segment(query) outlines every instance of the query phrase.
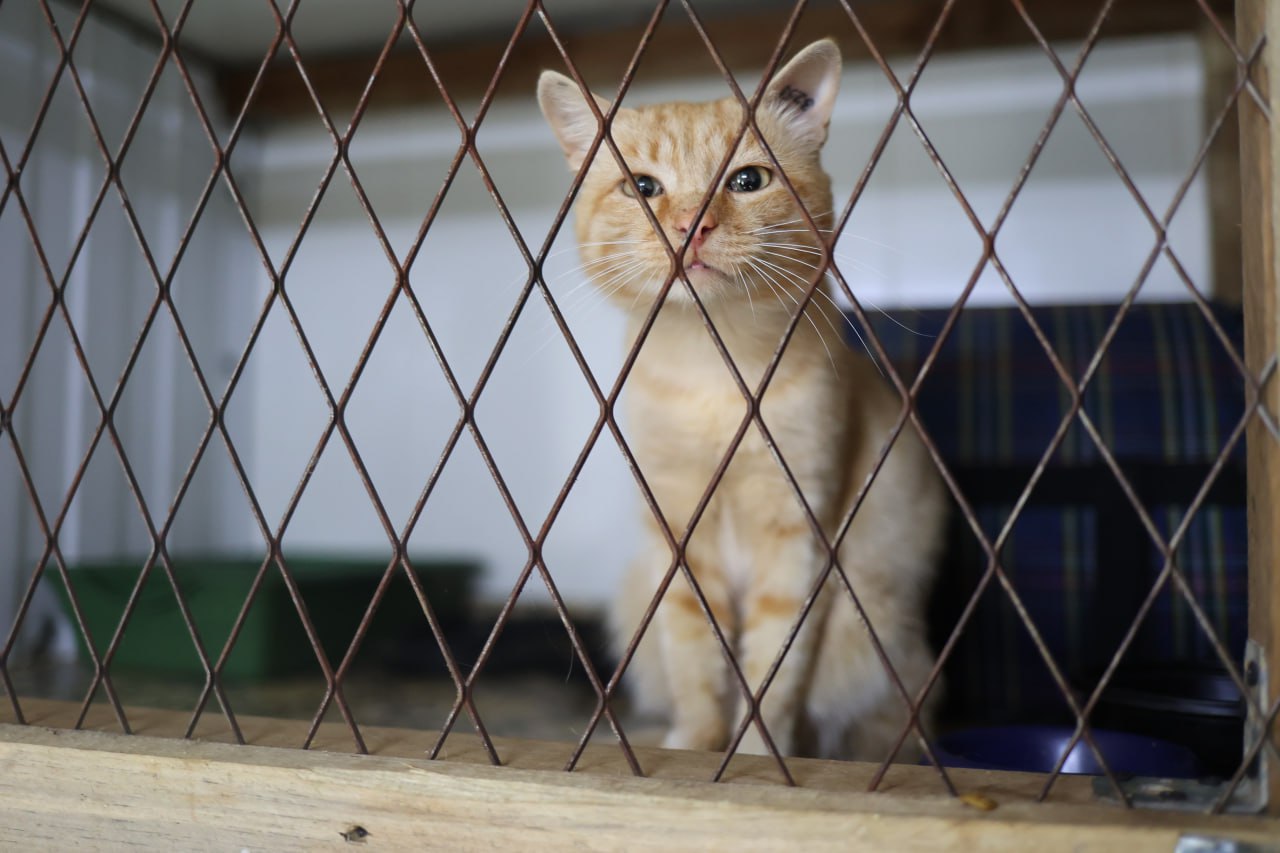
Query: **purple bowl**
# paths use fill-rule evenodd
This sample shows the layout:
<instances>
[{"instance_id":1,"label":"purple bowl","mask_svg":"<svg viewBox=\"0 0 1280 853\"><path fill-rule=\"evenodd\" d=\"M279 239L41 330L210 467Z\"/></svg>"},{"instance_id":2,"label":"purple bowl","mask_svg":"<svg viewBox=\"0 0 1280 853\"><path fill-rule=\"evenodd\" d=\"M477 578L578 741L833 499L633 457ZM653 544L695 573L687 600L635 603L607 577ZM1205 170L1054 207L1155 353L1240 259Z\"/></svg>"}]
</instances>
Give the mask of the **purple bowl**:
<instances>
[{"instance_id":1,"label":"purple bowl","mask_svg":"<svg viewBox=\"0 0 1280 853\"><path fill-rule=\"evenodd\" d=\"M933 746L940 762L947 767L1002 770L1046 773L1052 771L1074 733L1073 727L1050 725L1012 725L969 729L942 735ZM1105 730L1091 729L1092 737L1114 774L1179 778L1194 778L1199 775L1197 758L1189 749L1170 742L1140 735ZM1092 750L1083 739L1072 750L1063 765L1062 772L1069 774L1102 775L1103 770Z\"/></svg>"}]
</instances>

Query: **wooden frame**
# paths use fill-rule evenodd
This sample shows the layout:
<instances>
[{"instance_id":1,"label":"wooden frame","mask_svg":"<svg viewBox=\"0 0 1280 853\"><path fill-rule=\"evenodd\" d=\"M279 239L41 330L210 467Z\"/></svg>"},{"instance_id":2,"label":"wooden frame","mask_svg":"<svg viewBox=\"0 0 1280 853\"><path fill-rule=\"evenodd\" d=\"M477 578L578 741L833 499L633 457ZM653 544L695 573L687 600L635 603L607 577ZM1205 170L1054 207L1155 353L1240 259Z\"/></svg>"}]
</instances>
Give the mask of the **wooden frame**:
<instances>
[{"instance_id":1,"label":"wooden frame","mask_svg":"<svg viewBox=\"0 0 1280 853\"><path fill-rule=\"evenodd\" d=\"M881 793L863 792L872 769L864 765L797 760L791 767L801 787L782 787L769 760L741 756L731 766L728 785L706 783L716 756L640 749L638 754L652 778L630 777L614 748L603 745L588 749L579 773L562 772L564 745L499 741L510 767L489 767L476 741L456 735L443 762L421 759L432 734L390 729L365 729L372 756L338 753L346 728L327 724L314 751L277 748L301 743L303 724L241 717L249 747L232 745L216 720L206 720L195 741L172 738L186 724L186 714L138 710L129 714L139 735L111 734L112 719L95 705L83 731L68 730L76 709L62 703L26 701L30 726L0 725L0 838L21 847L116 846L280 849L358 843L397 847L559 849L569 846L717 849L762 848L915 850L1060 848L1137 851L1170 849L1188 832L1274 846L1280 835L1280 820L1122 810L1094 802L1086 782L1064 777L1047 803L1034 803L1041 777L956 770L961 798L946 797L929 767L895 767ZM1247 360L1255 376L1273 367L1280 340L1280 269L1275 249L1280 230L1276 169L1280 164L1280 136L1270 124L1280 116L1280 91L1272 77L1280 65L1280 7L1266 0L1239 0L1239 42L1247 48L1265 33L1269 40L1252 79L1268 105L1271 119L1246 95L1240 109ZM1280 444L1256 418L1249 431L1250 543L1250 634L1270 666L1268 705L1280 697L1280 522ZM1272 376L1262 393L1273 418L1280 414L1280 380ZM1280 809L1280 770L1268 755L1271 812Z\"/></svg>"},{"instance_id":2,"label":"wooden frame","mask_svg":"<svg viewBox=\"0 0 1280 853\"><path fill-rule=\"evenodd\" d=\"M1267 41L1251 79L1270 109L1270 120L1247 93L1240 100L1242 218L1246 361L1255 377L1274 365L1280 346L1280 258L1275 251L1280 234L1280 192L1277 187L1280 151L1280 85L1280 8L1267 0L1239 0L1237 41L1247 51L1263 36ZM1247 440L1249 560L1249 633L1270 676L1263 681L1265 706L1270 707L1280 696L1280 497L1280 443L1261 420L1255 417L1248 426ZM1268 798L1271 813L1280 813L1280 765L1264 750ZM1263 388L1262 403L1274 420L1280 413L1280 379L1273 374ZM1271 726L1271 742L1280 745L1279 727Z\"/></svg>"},{"instance_id":3,"label":"wooden frame","mask_svg":"<svg viewBox=\"0 0 1280 853\"><path fill-rule=\"evenodd\" d=\"M1032 44L1032 34L1008 0L967 0L937 36L937 52L984 49ZM921 50L938 18L944 0L853 0L852 5L883 55L915 55ZM602 92L613 91L632 56L644 27L642 23L600 30L566 28L562 35L568 52L588 83ZM509 31L463 44L428 44L437 71L455 99L465 104L482 96L512 35ZM762 68L777 48L778 10L751 9L706 19L706 24L730 68ZM1128 0L1115 5L1107 18L1107 37L1198 31L1206 18L1195 3L1164 0ZM365 88L375 57L370 55L305 58L311 86L334 119L348 115ZM269 121L315 112L313 99L284 48L264 70L248 112L253 119ZM438 90L416 48L399 46L388 57L371 100L380 107L439 102ZM714 72L699 34L688 26L660 34L654 49L663 59L644 64L644 78L652 82ZM847 12L836 3L812 3L798 22L792 44L801 44L824 37L835 37L848 57L867 57L867 49L853 29ZM501 92L531 92L542 69L561 67L563 62L549 38L518 40L505 60ZM1059 0L1021 0L1047 40L1081 39L1081 12L1077 5ZM259 68L223 68L216 79L228 115L238 115L259 74ZM1230 18L1231 0L1204 0L1216 14Z\"/></svg>"},{"instance_id":4,"label":"wooden frame","mask_svg":"<svg viewBox=\"0 0 1280 853\"><path fill-rule=\"evenodd\" d=\"M170 849L313 849L362 842L385 849L602 849L727 850L760 849L924 851L1044 849L1170 851L1183 835L1205 835L1265 846L1280 837L1280 820L1134 811L1092 802L1087 779L1064 777L1047 803L1034 802L1042 776L981 771L952 771L962 797L946 796L932 768L903 766L892 769L881 793L864 791L874 765L802 760L789 762L799 788L781 786L771 759L749 756L735 758L725 783L706 783L719 755L647 749L636 750L651 778L631 777L616 746L589 747L578 773L562 772L569 744L497 740L507 767L490 767L477 737L453 735L442 761L421 758L436 736L431 732L364 728L371 756L323 751L351 744L344 724L323 725L316 750L278 748L300 744L306 723L239 716L249 747L217 742L230 736L217 720L208 720L201 742L179 739L187 714L138 710L129 713L139 735L109 734L114 722L105 706L95 706L84 732L47 727L75 718L70 703L28 702L32 726L0 725L0 836L28 848L122 846Z\"/></svg>"}]
</instances>

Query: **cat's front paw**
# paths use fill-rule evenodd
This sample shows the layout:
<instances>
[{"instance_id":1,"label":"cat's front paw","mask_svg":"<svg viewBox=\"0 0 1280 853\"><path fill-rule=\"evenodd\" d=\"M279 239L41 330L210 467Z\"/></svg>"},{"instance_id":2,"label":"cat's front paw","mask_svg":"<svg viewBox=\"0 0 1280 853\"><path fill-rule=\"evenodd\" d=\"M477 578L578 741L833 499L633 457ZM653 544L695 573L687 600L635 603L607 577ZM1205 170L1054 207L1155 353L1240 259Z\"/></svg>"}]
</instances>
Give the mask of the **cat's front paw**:
<instances>
[{"instance_id":1,"label":"cat's front paw","mask_svg":"<svg viewBox=\"0 0 1280 853\"><path fill-rule=\"evenodd\" d=\"M756 722L752 721L748 726L743 734L735 751L737 753L759 755L773 755ZM776 722L769 727L769 734L773 744L779 755L788 756L793 754L793 743L786 726Z\"/></svg>"},{"instance_id":2,"label":"cat's front paw","mask_svg":"<svg viewBox=\"0 0 1280 853\"><path fill-rule=\"evenodd\" d=\"M758 755L766 755L771 754L762 736L759 732L755 725L751 725L746 731L740 741L736 751L738 753Z\"/></svg>"},{"instance_id":3,"label":"cat's front paw","mask_svg":"<svg viewBox=\"0 0 1280 853\"><path fill-rule=\"evenodd\" d=\"M674 749L699 750L715 750L723 747L724 739L722 735L707 731L700 732L689 728L677 727L672 727L667 733L662 742L663 748Z\"/></svg>"}]
</instances>

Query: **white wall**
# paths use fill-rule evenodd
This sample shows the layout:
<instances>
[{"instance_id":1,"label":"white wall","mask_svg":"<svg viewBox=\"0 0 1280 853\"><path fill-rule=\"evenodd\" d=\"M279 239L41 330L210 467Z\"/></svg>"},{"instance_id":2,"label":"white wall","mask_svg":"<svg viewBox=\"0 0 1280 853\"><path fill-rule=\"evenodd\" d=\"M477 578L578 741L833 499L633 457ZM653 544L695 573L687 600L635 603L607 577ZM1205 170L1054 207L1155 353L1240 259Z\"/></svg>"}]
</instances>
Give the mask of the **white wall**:
<instances>
[{"instance_id":1,"label":"white wall","mask_svg":"<svg viewBox=\"0 0 1280 853\"><path fill-rule=\"evenodd\" d=\"M598 409L540 298L527 307L476 406L476 422L529 529L536 536L595 419ZM412 269L410 279L465 395L471 395L528 271L471 164L465 163ZM402 530L461 412L408 304L399 302L354 394L347 422L396 529ZM348 186L335 180L284 281L335 397L346 382L395 278ZM414 551L479 556L487 566L484 594L491 599L505 598L529 554L469 431L462 438L410 543ZM295 489L328 414L293 333L280 317L262 341L262 359L256 366L258 451L255 484L269 513L278 518ZM629 539L627 475L612 440L607 435L585 470L548 542L547 558L570 600L589 603L604 600ZM437 149L427 158L414 149L418 136L394 118L371 121L351 149L355 167L398 254L415 238L451 154ZM298 550L391 551L346 453L335 439L326 451L284 540ZM535 252L553 215L551 189L509 179L517 171L553 178L552 188L567 174L558 151L542 145L531 151L498 134L483 153ZM269 243L286 250L316 178L315 163L281 131L264 138L263 229ZM618 360L619 318L606 309L578 315L574 330L604 382L612 382ZM548 264L549 277L559 276L577 264L566 252ZM536 580L528 600L543 600L546 591Z\"/></svg>"},{"instance_id":2,"label":"white wall","mask_svg":"<svg viewBox=\"0 0 1280 853\"><path fill-rule=\"evenodd\" d=\"M66 509L58 541L67 561L144 557L151 544L138 505L129 493L122 464L104 435L69 506L63 503L101 417L73 348L72 332L59 311L47 329L14 410L14 428L44 515L51 526ZM171 317L163 310L153 325L113 419L155 524L161 524L210 415L198 392ZM70 271L66 291L67 311L104 401L112 396L157 290L118 193L110 187ZM161 78L121 169L122 180L158 267L169 270L179 239L214 163L212 153L178 75L170 68ZM62 75L19 185L56 281L66 275L75 243L88 218L107 171L69 74ZM233 327L238 301L231 292L250 277L249 256L235 246L238 218L220 186L173 281L174 298L185 315L187 332L217 394L226 383L230 356L242 343L247 330ZM0 214L0 398L9 406L51 299L51 288L35 252L15 194L10 196ZM56 49L37 5L6 4L0 34L0 141L15 168L25 149L36 112L56 65ZM155 62L157 50L89 17L73 57L108 148L117 151ZM46 543L22 480L10 435L0 435L0 639L7 635L16 603L25 592ZM226 464L212 457L200 466L169 537L171 551L209 550L253 534L229 514L237 487ZM45 585L25 626L29 637L41 634L54 605ZM197 81L218 118L208 82L197 69ZM72 7L52 3L56 15L74 14ZM71 32L70 20L61 20L63 34Z\"/></svg>"},{"instance_id":3,"label":"white wall","mask_svg":"<svg viewBox=\"0 0 1280 853\"><path fill-rule=\"evenodd\" d=\"M1116 301L1134 282L1156 239L1155 231L1072 106L1067 106L999 234L995 249L1021 292L1032 304ZM914 112L985 228L991 227L1064 85L1041 51L1030 49L933 60L911 98ZM981 251L980 238L909 128L902 123L858 206L839 249L863 266L850 280L856 295L881 305L952 305L972 272ZM1203 76L1199 47L1190 36L1100 44L1089 59L1075 90L1158 218L1164 215L1180 182L1190 169L1204 137ZM839 188L849 193L893 105L877 68L848 74L826 158ZM1194 281L1206 287L1209 268L1206 191L1203 179L1197 179L1170 226L1170 241ZM1147 299L1186 299L1186 286L1163 260L1152 272L1140 294ZM1010 295L993 269L986 270L968 304L1010 304ZM1074 48L1058 46L1064 65L1073 65Z\"/></svg>"},{"instance_id":4,"label":"white wall","mask_svg":"<svg viewBox=\"0 0 1280 853\"><path fill-rule=\"evenodd\" d=\"M996 250L1031 303L1117 300L1134 281L1155 240L1154 232L1073 110L1067 109L998 239ZM981 251L980 240L905 122L895 134L840 243L843 269L861 300L881 306L951 305L969 278ZM1043 55L1031 49L989 55L936 58L911 100L917 116L985 226L991 224L1063 84ZM477 422L526 522L536 535L597 414L597 406L541 302L535 299L521 318L477 406ZM463 389L470 395L528 271L470 160L460 170L412 268L411 281ZM1200 145L1202 75L1194 39L1166 39L1101 45L1090 60L1077 91L1160 216ZM398 303L354 395L347 421L392 521L401 530L460 412L412 315ZM344 173L339 170L286 274L286 286L333 392L339 395L395 278ZM445 112L414 109L368 116L351 144L351 160L396 254L402 257L417 233L461 139ZM265 332L253 367L254 483L272 520L283 512L323 427L326 409L292 332L278 311ZM546 551L551 570L569 601L593 605L606 600L631 549L636 488L606 432L556 522ZM486 563L485 597L505 599L528 554L469 435L461 441L411 542L415 551L475 554ZM571 178L531 98L496 102L478 135L478 147L531 250L537 251ZM270 126L263 134L260 204L254 211L275 256L283 259L333 150L315 120ZM286 534L287 547L390 553L360 482L335 435ZM825 160L840 193L849 194L894 104L879 70L860 66L847 71ZM580 284L569 233L557 238L547 274L597 377L608 389L620 364L620 319ZM1208 242L1203 181L1196 181L1171 229L1171 243L1196 282L1207 280ZM724 83L705 81L631 93L635 101L720 96ZM1162 258L1141 292L1148 299L1185 299L1185 287ZM1002 282L988 270L970 300L974 304L1001 304L1010 299ZM526 602L544 595L536 578Z\"/></svg>"}]
</instances>

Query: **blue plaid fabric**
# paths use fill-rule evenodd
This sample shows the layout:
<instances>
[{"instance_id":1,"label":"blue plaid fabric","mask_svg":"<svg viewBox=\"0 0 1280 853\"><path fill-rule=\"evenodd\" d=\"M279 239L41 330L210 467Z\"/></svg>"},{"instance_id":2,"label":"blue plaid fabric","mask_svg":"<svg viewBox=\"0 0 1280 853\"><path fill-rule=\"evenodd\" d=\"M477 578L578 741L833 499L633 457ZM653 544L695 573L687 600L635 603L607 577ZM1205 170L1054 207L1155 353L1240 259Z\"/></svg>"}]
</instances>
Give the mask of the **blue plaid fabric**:
<instances>
[{"instance_id":1,"label":"blue plaid fabric","mask_svg":"<svg viewBox=\"0 0 1280 853\"><path fill-rule=\"evenodd\" d=\"M1158 549L1092 436L1075 417L1008 535L1001 555L1003 567L1052 658L1075 688L1092 688L1164 565ZM1194 304L1137 304L1127 314L1084 390L1082 408L1117 466L1129 477L1156 530L1165 541L1183 523L1188 506L1244 414L1243 382L1233 358ZM1071 396L1025 318L1016 308L965 309L919 388L919 414L987 536L996 538L1069 411ZM1066 713L1067 705L1003 587L993 580L959 639L947 672L948 694L957 714L989 720L1044 718ZM1244 448L1241 440L1230 451L1226 469L1181 536L1176 558L1211 628L1237 662L1244 651L1247 601ZM1217 662L1216 654L1184 597L1171 582L1158 595L1123 663ZM1077 380L1086 373L1118 309L1114 305L1033 308L1034 320L1069 375ZM932 619L936 643L944 642L987 565L972 531L958 513ZM947 311L902 311L868 318L892 363L910 385L943 326ZM1235 353L1242 352L1242 318L1238 309L1212 309Z\"/></svg>"}]
</instances>

